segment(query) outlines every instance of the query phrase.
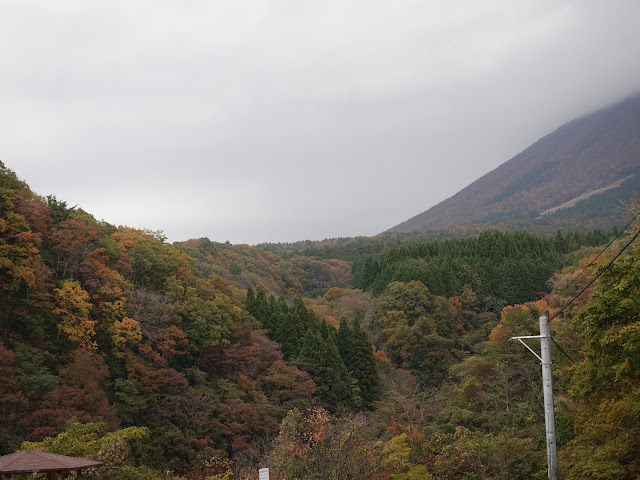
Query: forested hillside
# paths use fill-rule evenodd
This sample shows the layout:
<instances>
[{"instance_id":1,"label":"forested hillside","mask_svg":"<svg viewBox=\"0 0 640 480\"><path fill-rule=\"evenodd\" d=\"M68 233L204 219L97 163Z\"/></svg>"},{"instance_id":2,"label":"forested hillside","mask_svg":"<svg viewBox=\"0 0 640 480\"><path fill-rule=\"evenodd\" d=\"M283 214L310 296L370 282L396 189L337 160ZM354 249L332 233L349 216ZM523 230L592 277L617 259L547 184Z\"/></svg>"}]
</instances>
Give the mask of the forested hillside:
<instances>
[{"instance_id":1,"label":"forested hillside","mask_svg":"<svg viewBox=\"0 0 640 480\"><path fill-rule=\"evenodd\" d=\"M552 321L553 335L573 360L554 350L558 443L563 479L630 479L639 476L640 400L640 253L633 243L609 268L603 268L631 237L622 234L599 256L602 246L618 235L617 229L556 232L552 237L523 232L488 232L464 238L401 235L255 247L212 242L207 237L169 245L162 233L110 225L54 196L42 197L0 163L0 454L31 448L100 459L107 467L86 473L93 478L134 479L256 479L258 467L270 466L271 479L546 479L545 435L539 364L523 347L507 340L512 336L536 334L539 312L547 307L553 316L599 272L601 278Z\"/></svg>"},{"instance_id":2,"label":"forested hillside","mask_svg":"<svg viewBox=\"0 0 640 480\"><path fill-rule=\"evenodd\" d=\"M573 232L566 236L559 230L555 238L537 236L521 231L513 233L485 232L476 237L438 241L425 241L386 250L380 257L379 261L373 256L367 257L363 265L359 283L363 289L370 289L375 293L381 293L392 281L420 280L432 293L447 296L453 296L467 286L479 295L503 300L508 303L518 303L534 298L548 289L547 281L553 273L563 266L565 254L575 250L584 245L596 246L603 243L614 234L615 227L608 235L597 229L587 233Z\"/></svg>"},{"instance_id":3,"label":"forested hillside","mask_svg":"<svg viewBox=\"0 0 640 480\"><path fill-rule=\"evenodd\" d=\"M0 170L1 269L0 274L2 380L0 402L3 423L0 440L2 454L19 447L23 440L39 441L73 427L69 422L99 422L96 432L135 427L142 429L129 447L141 469L172 470L179 474L204 470L209 461L232 456L239 464L264 456L269 438L277 434L279 422L290 408L311 406L316 387L309 374L285 362L279 346L259 332L259 324L243 307L245 293L218 275L203 276L185 250L167 244L161 234L124 227L116 228L54 198L39 198L8 169Z\"/></svg>"},{"instance_id":4,"label":"forested hillside","mask_svg":"<svg viewBox=\"0 0 640 480\"><path fill-rule=\"evenodd\" d=\"M196 260L196 268L205 276L215 274L228 279L231 283L245 290L250 286L260 286L268 291L291 295L299 294L309 296L315 296L334 286L343 287L352 284L352 269L349 263L334 256L324 258L322 262L309 255L292 254L284 256L246 245L235 245L213 242L207 238L180 242L180 247Z\"/></svg>"}]
</instances>

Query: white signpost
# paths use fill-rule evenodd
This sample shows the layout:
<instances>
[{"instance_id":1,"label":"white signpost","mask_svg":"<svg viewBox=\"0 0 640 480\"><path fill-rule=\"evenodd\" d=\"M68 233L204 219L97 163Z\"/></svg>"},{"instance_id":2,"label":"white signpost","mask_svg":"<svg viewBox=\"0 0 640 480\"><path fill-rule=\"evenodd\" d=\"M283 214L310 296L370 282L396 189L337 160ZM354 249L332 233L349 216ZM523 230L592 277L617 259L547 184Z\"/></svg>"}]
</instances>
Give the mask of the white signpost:
<instances>
[{"instance_id":1,"label":"white signpost","mask_svg":"<svg viewBox=\"0 0 640 480\"><path fill-rule=\"evenodd\" d=\"M259 469L259 480L269 480L269 469L267 468L263 468Z\"/></svg>"}]
</instances>

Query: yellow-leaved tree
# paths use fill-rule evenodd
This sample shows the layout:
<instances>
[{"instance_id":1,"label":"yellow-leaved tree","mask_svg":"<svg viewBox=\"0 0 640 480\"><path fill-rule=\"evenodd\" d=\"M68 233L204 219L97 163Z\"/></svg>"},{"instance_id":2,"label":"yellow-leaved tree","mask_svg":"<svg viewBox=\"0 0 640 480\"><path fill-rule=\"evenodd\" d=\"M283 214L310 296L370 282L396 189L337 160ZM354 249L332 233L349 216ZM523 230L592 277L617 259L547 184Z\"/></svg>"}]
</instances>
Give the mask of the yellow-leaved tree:
<instances>
[{"instance_id":1,"label":"yellow-leaved tree","mask_svg":"<svg viewBox=\"0 0 640 480\"><path fill-rule=\"evenodd\" d=\"M96 322L89 318L91 307L89 294L85 291L77 281L67 280L63 282L61 287L54 290L55 293L56 307L52 312L61 316L62 321L58 325L58 329L64 333L70 341L77 343L81 346L88 349L97 349L97 344L93 339L96 332L95 327Z\"/></svg>"}]
</instances>

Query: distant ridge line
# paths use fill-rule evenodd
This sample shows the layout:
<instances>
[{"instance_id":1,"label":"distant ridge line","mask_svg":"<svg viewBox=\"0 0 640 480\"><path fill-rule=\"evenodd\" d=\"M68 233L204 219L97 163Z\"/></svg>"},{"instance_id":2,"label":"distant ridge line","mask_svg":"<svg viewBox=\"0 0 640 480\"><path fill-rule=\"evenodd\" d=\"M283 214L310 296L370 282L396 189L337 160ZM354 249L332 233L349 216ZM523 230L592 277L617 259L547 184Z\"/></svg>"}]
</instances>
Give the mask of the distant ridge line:
<instances>
[{"instance_id":1,"label":"distant ridge line","mask_svg":"<svg viewBox=\"0 0 640 480\"><path fill-rule=\"evenodd\" d=\"M640 95L636 95L621 102L568 122L538 140L521 152L450 197L425 211L389 229L385 233L406 233L445 229L455 226L487 223L495 225L516 220L521 222L539 220L544 214L544 220L560 228L587 226L610 225L622 219L622 214L614 209L628 197L612 199L613 189L628 180L635 184L640 176ZM600 198L609 204L598 207L590 219L588 211L579 211L576 205L589 198L590 207ZM559 218L556 212L576 207L575 213L566 211ZM628 196L629 185L615 194Z\"/></svg>"}]
</instances>

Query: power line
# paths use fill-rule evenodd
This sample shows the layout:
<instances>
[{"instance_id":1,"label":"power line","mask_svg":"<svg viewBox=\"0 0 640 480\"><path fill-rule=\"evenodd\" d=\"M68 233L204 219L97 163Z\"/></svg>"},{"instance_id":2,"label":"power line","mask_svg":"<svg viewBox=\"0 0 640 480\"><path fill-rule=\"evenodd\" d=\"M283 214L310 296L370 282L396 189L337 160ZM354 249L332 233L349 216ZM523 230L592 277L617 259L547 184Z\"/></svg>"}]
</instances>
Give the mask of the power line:
<instances>
[{"instance_id":1,"label":"power line","mask_svg":"<svg viewBox=\"0 0 640 480\"><path fill-rule=\"evenodd\" d=\"M597 261L600 257L629 227L637 219L640 214L636 214L621 230L598 254L568 285L569 286L573 285L588 269L592 265ZM638 232L634 237L618 254L605 268L601 269L598 275L587 284L588 285L584 288L550 319L551 320L557 316L583 293L613 262L629 245L638 235ZM572 363L577 363L573 359L552 336L551 339L557 347ZM553 297L547 304L551 304L554 299Z\"/></svg>"},{"instance_id":2,"label":"power line","mask_svg":"<svg viewBox=\"0 0 640 480\"><path fill-rule=\"evenodd\" d=\"M580 290L574 297L557 312L551 317L550 321L558 316L576 300L598 279L620 256L631 244L640 234L640 230L638 230L631 239L613 258L608 264L599 270L593 278L589 281L585 287Z\"/></svg>"},{"instance_id":3,"label":"power line","mask_svg":"<svg viewBox=\"0 0 640 480\"><path fill-rule=\"evenodd\" d=\"M571 356L570 357L567 353L559 344L553 337L550 337L553 342L557 347L571 362L575 364L576 363Z\"/></svg>"},{"instance_id":4,"label":"power line","mask_svg":"<svg viewBox=\"0 0 640 480\"><path fill-rule=\"evenodd\" d=\"M605 247L604 247L590 263L582 269L582 270L575 278L571 280L567 286L568 287L572 286L578 279L584 275L590 266L592 266L604 253L628 228L640 215L640 214L636 214ZM551 299L547 302L549 306L558 296L558 294L554 294Z\"/></svg>"},{"instance_id":5,"label":"power line","mask_svg":"<svg viewBox=\"0 0 640 480\"><path fill-rule=\"evenodd\" d=\"M633 222L637 219L640 214L636 214L620 232L608 243L588 265L584 268L580 274L569 283L570 286L579 279L587 270L590 266L594 264L603 253L622 235Z\"/></svg>"}]
</instances>

